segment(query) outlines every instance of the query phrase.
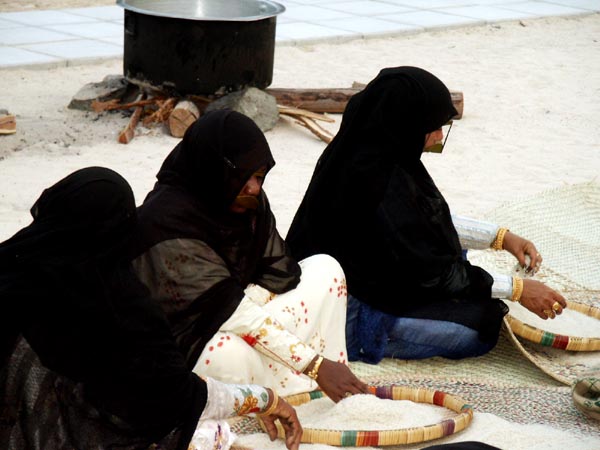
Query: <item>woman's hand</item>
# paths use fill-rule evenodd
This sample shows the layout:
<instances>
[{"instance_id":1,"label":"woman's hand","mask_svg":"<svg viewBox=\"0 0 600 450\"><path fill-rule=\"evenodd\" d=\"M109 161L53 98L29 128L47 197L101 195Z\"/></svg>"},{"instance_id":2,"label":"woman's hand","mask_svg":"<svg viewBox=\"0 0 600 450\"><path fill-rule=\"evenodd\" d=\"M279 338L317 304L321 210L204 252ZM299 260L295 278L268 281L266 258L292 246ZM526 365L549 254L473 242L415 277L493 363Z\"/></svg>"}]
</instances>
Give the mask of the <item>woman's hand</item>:
<instances>
[{"instance_id":1,"label":"woman's hand","mask_svg":"<svg viewBox=\"0 0 600 450\"><path fill-rule=\"evenodd\" d=\"M521 266L525 269L526 273L532 272L533 275L539 268L542 262L542 258L535 246L532 242L508 231L507 231L504 237L503 248L515 256ZM525 256L528 255L530 260L528 265Z\"/></svg>"},{"instance_id":2,"label":"woman's hand","mask_svg":"<svg viewBox=\"0 0 600 450\"><path fill-rule=\"evenodd\" d=\"M272 442L278 437L277 428L274 422L278 419L283 427L285 434L285 441L287 450L298 450L303 431L295 410L291 405L281 398L278 398L276 407L269 415L261 416L261 418ZM268 388L270 398L273 399L273 392Z\"/></svg>"},{"instance_id":3,"label":"woman's hand","mask_svg":"<svg viewBox=\"0 0 600 450\"><path fill-rule=\"evenodd\" d=\"M368 386L354 375L350 369L344 364L330 360L324 359L318 371L317 382L324 393L336 403L348 396L354 394L369 393Z\"/></svg>"},{"instance_id":4,"label":"woman's hand","mask_svg":"<svg viewBox=\"0 0 600 450\"><path fill-rule=\"evenodd\" d=\"M537 280L525 279L523 282L523 291L521 296L520 303L529 310L543 319L552 318L562 313L563 308L566 308L566 300L557 292Z\"/></svg>"}]
</instances>

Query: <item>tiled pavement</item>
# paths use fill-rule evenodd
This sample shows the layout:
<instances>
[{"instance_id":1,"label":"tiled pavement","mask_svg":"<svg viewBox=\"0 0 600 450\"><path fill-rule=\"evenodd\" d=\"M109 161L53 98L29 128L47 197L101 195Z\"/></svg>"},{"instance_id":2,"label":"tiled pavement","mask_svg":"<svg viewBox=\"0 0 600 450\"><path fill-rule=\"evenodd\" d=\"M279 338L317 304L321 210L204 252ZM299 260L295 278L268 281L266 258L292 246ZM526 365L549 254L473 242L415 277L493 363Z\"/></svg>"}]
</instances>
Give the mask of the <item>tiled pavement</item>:
<instances>
[{"instance_id":1,"label":"tiled pavement","mask_svg":"<svg viewBox=\"0 0 600 450\"><path fill-rule=\"evenodd\" d=\"M287 10L277 17L276 45L293 45L301 43L343 40L417 32L425 30L554 16L570 16L600 13L600 0L562 0L540 1L505 0L280 0ZM0 69L27 66L64 66L82 62L121 57L123 52L123 9L117 5L111 6L71 9L0 13Z\"/></svg>"}]
</instances>

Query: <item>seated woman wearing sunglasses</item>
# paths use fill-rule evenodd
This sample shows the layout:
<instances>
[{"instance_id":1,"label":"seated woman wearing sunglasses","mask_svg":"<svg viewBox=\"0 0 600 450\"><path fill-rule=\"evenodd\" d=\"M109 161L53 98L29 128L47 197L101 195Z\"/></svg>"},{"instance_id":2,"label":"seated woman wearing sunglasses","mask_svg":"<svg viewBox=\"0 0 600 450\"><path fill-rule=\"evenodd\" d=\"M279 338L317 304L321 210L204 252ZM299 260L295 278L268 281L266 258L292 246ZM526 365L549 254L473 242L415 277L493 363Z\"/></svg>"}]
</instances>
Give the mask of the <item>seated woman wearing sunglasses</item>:
<instances>
[{"instance_id":1,"label":"seated woman wearing sunglasses","mask_svg":"<svg viewBox=\"0 0 600 450\"><path fill-rule=\"evenodd\" d=\"M566 306L565 300L556 292L537 281L490 274L466 261L463 256L463 247L482 248L489 246L510 251L522 265L537 270L542 258L531 242L492 224L451 216L448 205L420 160L424 151L442 152L444 136L443 129L457 113L446 86L430 72L414 67L386 68L347 104L339 132L320 157L308 188L286 238L295 258L301 259L317 253L329 254L340 262L347 278L348 306L346 335L349 359L376 363L383 357L412 359L440 356L458 358L481 355L495 346L506 307L499 298L519 301L532 312L543 318L552 318Z\"/></svg>"}]
</instances>

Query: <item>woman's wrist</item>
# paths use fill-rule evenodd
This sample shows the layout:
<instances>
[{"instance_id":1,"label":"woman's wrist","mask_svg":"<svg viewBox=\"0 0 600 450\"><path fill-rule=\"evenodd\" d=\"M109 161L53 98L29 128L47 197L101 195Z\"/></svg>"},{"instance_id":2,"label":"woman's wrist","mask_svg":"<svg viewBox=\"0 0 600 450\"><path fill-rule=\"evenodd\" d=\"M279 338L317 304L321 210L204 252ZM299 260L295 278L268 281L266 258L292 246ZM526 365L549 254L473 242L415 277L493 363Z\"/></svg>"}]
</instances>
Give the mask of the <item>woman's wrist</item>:
<instances>
[{"instance_id":1,"label":"woman's wrist","mask_svg":"<svg viewBox=\"0 0 600 450\"><path fill-rule=\"evenodd\" d=\"M304 373L312 379L316 381L318 377L318 373L321 365L324 359L324 357L320 355L317 355L309 364L304 371Z\"/></svg>"},{"instance_id":2,"label":"woman's wrist","mask_svg":"<svg viewBox=\"0 0 600 450\"><path fill-rule=\"evenodd\" d=\"M522 278L515 276L513 276L513 290L511 298L511 300L520 303L520 302L522 295L524 286L524 282Z\"/></svg>"},{"instance_id":3,"label":"woman's wrist","mask_svg":"<svg viewBox=\"0 0 600 450\"><path fill-rule=\"evenodd\" d=\"M491 246L494 250L503 250L504 248L504 241L506 234L509 230L509 229L500 227L498 230L496 237L492 243Z\"/></svg>"},{"instance_id":4,"label":"woman's wrist","mask_svg":"<svg viewBox=\"0 0 600 450\"><path fill-rule=\"evenodd\" d=\"M271 415L277 409L279 401L279 397L276 391L269 388L265 388L269 396L269 400L262 411L257 414L263 416Z\"/></svg>"}]
</instances>

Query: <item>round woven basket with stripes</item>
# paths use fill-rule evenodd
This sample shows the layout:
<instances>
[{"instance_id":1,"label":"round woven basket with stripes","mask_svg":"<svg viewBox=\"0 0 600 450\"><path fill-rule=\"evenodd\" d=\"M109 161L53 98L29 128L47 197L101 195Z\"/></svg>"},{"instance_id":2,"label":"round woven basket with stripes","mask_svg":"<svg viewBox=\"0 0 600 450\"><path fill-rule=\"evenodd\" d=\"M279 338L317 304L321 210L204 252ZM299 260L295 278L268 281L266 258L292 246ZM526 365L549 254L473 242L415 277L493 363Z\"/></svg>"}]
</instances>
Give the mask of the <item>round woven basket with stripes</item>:
<instances>
[{"instance_id":1,"label":"round woven basket with stripes","mask_svg":"<svg viewBox=\"0 0 600 450\"><path fill-rule=\"evenodd\" d=\"M437 423L420 427L415 427L392 430L330 430L311 428L304 428L301 443L318 443L335 446L351 447L372 446L383 446L409 444L423 442L440 438L456 433L464 429L471 423L473 416L473 407L458 397L440 391L402 386L390 385L386 386L369 386L371 393L381 399L402 400L407 400L444 407L456 412L455 416ZM297 406L325 396L321 390L312 392L294 395L284 399L293 406ZM285 435L281 424L276 422L279 437L283 439ZM260 426L265 430L264 423L259 419Z\"/></svg>"},{"instance_id":2,"label":"round woven basket with stripes","mask_svg":"<svg viewBox=\"0 0 600 450\"><path fill-rule=\"evenodd\" d=\"M564 335L557 334L542 330L525 323L509 315L507 315L505 320L514 334L532 342L542 345L565 350L576 351L596 351L600 350L600 337L581 337ZM598 325L599 335L600 336L600 308L590 305L571 301L567 301L567 307L588 316L599 319Z\"/></svg>"}]
</instances>

